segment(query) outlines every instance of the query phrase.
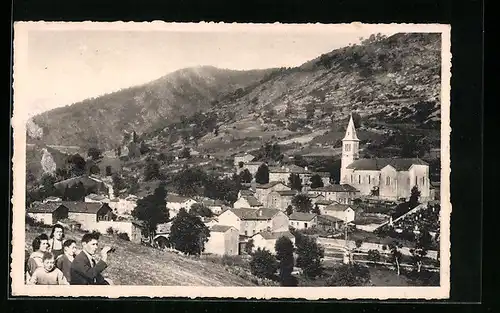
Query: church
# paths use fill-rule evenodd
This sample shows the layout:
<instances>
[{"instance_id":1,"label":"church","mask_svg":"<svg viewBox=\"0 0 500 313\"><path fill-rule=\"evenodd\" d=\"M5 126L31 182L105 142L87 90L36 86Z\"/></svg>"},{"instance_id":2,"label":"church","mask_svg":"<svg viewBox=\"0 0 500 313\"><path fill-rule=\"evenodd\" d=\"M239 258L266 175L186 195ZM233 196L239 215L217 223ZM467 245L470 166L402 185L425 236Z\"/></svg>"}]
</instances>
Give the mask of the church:
<instances>
[{"instance_id":1,"label":"church","mask_svg":"<svg viewBox=\"0 0 500 313\"><path fill-rule=\"evenodd\" d=\"M411 194L411 190L415 185L421 193L420 201L427 201L432 200L431 187L429 176L429 164L418 158L381 158L359 159L359 142L353 120L351 115L342 144L341 171L340 184L348 184L354 187L360 191L360 195L377 197L381 199L396 201L402 199L409 199Z\"/></svg>"}]
</instances>

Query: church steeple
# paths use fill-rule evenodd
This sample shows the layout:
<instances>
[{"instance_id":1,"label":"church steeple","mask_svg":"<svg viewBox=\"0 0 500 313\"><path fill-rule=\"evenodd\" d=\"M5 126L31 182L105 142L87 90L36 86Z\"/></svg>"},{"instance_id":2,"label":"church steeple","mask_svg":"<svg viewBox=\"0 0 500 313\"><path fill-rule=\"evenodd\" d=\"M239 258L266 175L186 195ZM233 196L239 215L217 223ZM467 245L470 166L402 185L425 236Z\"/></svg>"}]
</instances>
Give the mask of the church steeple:
<instances>
[{"instance_id":1,"label":"church steeple","mask_svg":"<svg viewBox=\"0 0 500 313\"><path fill-rule=\"evenodd\" d=\"M345 136L342 140L342 150L340 183L348 183L347 174L348 171L347 168L349 165L359 158L359 140L357 136L355 127L351 113L346 131Z\"/></svg>"}]
</instances>

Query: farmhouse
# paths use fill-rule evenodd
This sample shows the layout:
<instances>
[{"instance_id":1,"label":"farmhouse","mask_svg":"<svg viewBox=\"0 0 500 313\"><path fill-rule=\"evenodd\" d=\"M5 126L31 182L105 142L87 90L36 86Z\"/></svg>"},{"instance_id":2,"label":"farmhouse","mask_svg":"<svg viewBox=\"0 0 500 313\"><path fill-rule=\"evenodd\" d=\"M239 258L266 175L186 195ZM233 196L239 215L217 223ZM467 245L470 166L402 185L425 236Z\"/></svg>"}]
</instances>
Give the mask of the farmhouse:
<instances>
[{"instance_id":1,"label":"farmhouse","mask_svg":"<svg viewBox=\"0 0 500 313\"><path fill-rule=\"evenodd\" d=\"M186 211L189 211L192 205L198 202L190 198L183 197L178 195L168 194L167 197L167 202L166 207L169 209L170 217L174 217L179 211L182 208L186 209Z\"/></svg>"},{"instance_id":2,"label":"farmhouse","mask_svg":"<svg viewBox=\"0 0 500 313\"><path fill-rule=\"evenodd\" d=\"M294 212L289 216L290 226L294 227L296 229L305 229L309 228L314 227L317 225L317 215L315 214L299 212Z\"/></svg>"},{"instance_id":3,"label":"farmhouse","mask_svg":"<svg viewBox=\"0 0 500 313\"><path fill-rule=\"evenodd\" d=\"M52 225L56 223L60 220L68 218L68 208L59 202L47 202L43 203L39 202L34 202L26 211L28 216L32 218L37 221L47 225Z\"/></svg>"},{"instance_id":4,"label":"farmhouse","mask_svg":"<svg viewBox=\"0 0 500 313\"><path fill-rule=\"evenodd\" d=\"M231 226L223 225L213 225L210 229L210 236L208 240L205 244L205 248L204 252L217 255L238 255L239 237L238 231L235 227Z\"/></svg>"},{"instance_id":5,"label":"farmhouse","mask_svg":"<svg viewBox=\"0 0 500 313\"><path fill-rule=\"evenodd\" d=\"M329 200L334 201L340 203L348 204L352 203L352 200L358 197L359 191L355 188L350 185L346 184L333 184L328 186L312 189L307 192L311 195L322 195L324 198L324 200Z\"/></svg>"},{"instance_id":6,"label":"farmhouse","mask_svg":"<svg viewBox=\"0 0 500 313\"><path fill-rule=\"evenodd\" d=\"M279 181L273 181L275 182L270 182L266 184L258 185L256 187L255 198L256 196L257 200L265 206L269 206L269 194L274 191L292 190L291 189L291 188Z\"/></svg>"},{"instance_id":7,"label":"farmhouse","mask_svg":"<svg viewBox=\"0 0 500 313\"><path fill-rule=\"evenodd\" d=\"M233 207L236 208L252 208L256 209L264 206L252 195L247 195L249 196L242 195L235 203L234 201Z\"/></svg>"},{"instance_id":8,"label":"farmhouse","mask_svg":"<svg viewBox=\"0 0 500 313\"><path fill-rule=\"evenodd\" d=\"M324 208L322 212L321 211L322 215L327 215L335 217L347 223L351 222L355 220L355 211L353 206L344 204L339 204L335 203Z\"/></svg>"},{"instance_id":9,"label":"farmhouse","mask_svg":"<svg viewBox=\"0 0 500 313\"><path fill-rule=\"evenodd\" d=\"M285 231L288 230L289 221L288 216L279 210L266 208L253 209L247 208L242 208L236 209L232 208L224 211L219 215L218 220L220 224L232 226L238 229L240 235L251 236L261 231L266 230L273 232Z\"/></svg>"},{"instance_id":10,"label":"farmhouse","mask_svg":"<svg viewBox=\"0 0 500 313\"><path fill-rule=\"evenodd\" d=\"M287 237L291 240L294 245L295 243L295 238L291 232L287 230L288 231L277 232L273 232L263 231L252 236L252 239L254 244L253 251L259 248L268 250L272 253L276 253L275 248L276 242L279 238L283 237Z\"/></svg>"},{"instance_id":11,"label":"farmhouse","mask_svg":"<svg viewBox=\"0 0 500 313\"><path fill-rule=\"evenodd\" d=\"M429 164L418 158L385 158L359 159L359 140L356 134L356 130L351 115L342 146L341 173L341 184L349 184L359 190L361 195L366 196L373 196L387 200L393 200L408 199L411 194L411 190L415 185L421 193L420 197L422 201L426 201L430 199L431 195L430 191Z\"/></svg>"},{"instance_id":12,"label":"farmhouse","mask_svg":"<svg viewBox=\"0 0 500 313\"><path fill-rule=\"evenodd\" d=\"M88 202L62 202L62 204L68 208L68 218L80 223L83 230L84 229L91 230L96 229L96 224L100 221L111 221L115 218L111 208L106 203Z\"/></svg>"}]
</instances>

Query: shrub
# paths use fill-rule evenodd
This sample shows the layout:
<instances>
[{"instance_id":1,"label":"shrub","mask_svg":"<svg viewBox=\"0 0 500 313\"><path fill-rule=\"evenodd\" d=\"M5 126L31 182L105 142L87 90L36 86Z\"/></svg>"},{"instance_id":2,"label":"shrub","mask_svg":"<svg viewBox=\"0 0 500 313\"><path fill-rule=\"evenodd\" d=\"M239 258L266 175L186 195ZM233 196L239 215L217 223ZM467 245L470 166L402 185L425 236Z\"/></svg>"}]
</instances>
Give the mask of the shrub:
<instances>
[{"instance_id":1,"label":"shrub","mask_svg":"<svg viewBox=\"0 0 500 313\"><path fill-rule=\"evenodd\" d=\"M267 250L258 248L254 253L250 262L251 273L256 276L261 278L276 279L276 272L279 266L278 262L274 256Z\"/></svg>"},{"instance_id":2,"label":"shrub","mask_svg":"<svg viewBox=\"0 0 500 313\"><path fill-rule=\"evenodd\" d=\"M111 227L109 227L106 229L106 233L110 235L113 235L114 233L114 229Z\"/></svg>"},{"instance_id":3,"label":"shrub","mask_svg":"<svg viewBox=\"0 0 500 313\"><path fill-rule=\"evenodd\" d=\"M362 286L368 284L370 280L370 273L368 268L364 266L357 264L343 264L333 269L333 273L331 277L327 279L327 286Z\"/></svg>"},{"instance_id":4,"label":"shrub","mask_svg":"<svg viewBox=\"0 0 500 313\"><path fill-rule=\"evenodd\" d=\"M370 261L375 263L380 261L381 257L380 253L379 251L375 249L372 249L368 251L367 259Z\"/></svg>"},{"instance_id":5,"label":"shrub","mask_svg":"<svg viewBox=\"0 0 500 313\"><path fill-rule=\"evenodd\" d=\"M119 233L118 233L117 237L122 240L129 241L130 241L130 239L127 233L121 232Z\"/></svg>"}]
</instances>

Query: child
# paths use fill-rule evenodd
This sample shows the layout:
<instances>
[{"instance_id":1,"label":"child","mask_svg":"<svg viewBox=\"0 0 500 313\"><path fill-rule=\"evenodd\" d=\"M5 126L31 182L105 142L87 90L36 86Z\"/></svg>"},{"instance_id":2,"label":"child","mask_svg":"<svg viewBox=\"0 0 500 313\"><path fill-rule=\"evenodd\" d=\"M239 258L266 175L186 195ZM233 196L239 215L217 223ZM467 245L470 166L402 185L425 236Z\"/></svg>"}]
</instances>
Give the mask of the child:
<instances>
[{"instance_id":1,"label":"child","mask_svg":"<svg viewBox=\"0 0 500 313\"><path fill-rule=\"evenodd\" d=\"M72 263L76 254L76 241L72 239L67 239L63 244L63 249L64 253L57 258L56 259L56 267L63 272L63 273L65 277L68 282L71 281L70 278L71 263Z\"/></svg>"},{"instance_id":2,"label":"child","mask_svg":"<svg viewBox=\"0 0 500 313\"><path fill-rule=\"evenodd\" d=\"M45 252L42 259L43 261L43 267L37 268L31 277L29 283L37 285L70 285L66 279L61 271L55 267L55 263L54 256L51 252Z\"/></svg>"}]
</instances>

